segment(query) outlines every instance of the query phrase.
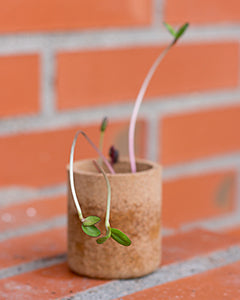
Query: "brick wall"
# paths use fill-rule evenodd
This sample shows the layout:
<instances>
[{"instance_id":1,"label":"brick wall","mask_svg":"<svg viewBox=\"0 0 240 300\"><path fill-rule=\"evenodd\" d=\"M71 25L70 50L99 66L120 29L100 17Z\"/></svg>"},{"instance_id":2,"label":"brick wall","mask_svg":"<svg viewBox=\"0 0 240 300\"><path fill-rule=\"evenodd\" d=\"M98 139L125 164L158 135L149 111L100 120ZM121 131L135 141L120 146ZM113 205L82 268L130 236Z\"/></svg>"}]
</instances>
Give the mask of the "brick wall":
<instances>
[{"instance_id":1,"label":"brick wall","mask_svg":"<svg viewBox=\"0 0 240 300\"><path fill-rule=\"evenodd\" d=\"M166 233L200 224L208 228L221 228L225 225L229 227L239 224L240 200L240 92L239 67L240 8L239 0L181 0L103 0L74 0L48 1L13 0L0 2L0 183L1 231L0 238L15 237L18 244L16 235L35 233L44 229L63 226L65 210L65 167L69 158L70 147L75 131L80 128L84 129L94 141L98 144L100 122L104 116L108 116L110 121L106 136L104 153L112 143L119 147L122 154L127 155L127 131L134 100L146 72L159 52L172 39L161 24L164 20L176 26L188 20L191 26L178 45L170 52L154 75L141 108L136 137L137 155L157 161L163 165L163 223ZM83 140L76 157L83 158L96 155ZM26 207L33 207L37 215L26 216ZM58 237L58 229L51 229L49 235ZM65 239L61 244L58 254L64 251ZM59 211L54 209L60 203ZM34 256L30 259L40 259Z\"/></svg>"},{"instance_id":2,"label":"brick wall","mask_svg":"<svg viewBox=\"0 0 240 300\"><path fill-rule=\"evenodd\" d=\"M203 189L209 190L204 210L194 217L199 219L233 211L237 205L237 191L225 207L218 206L215 195L230 172L234 179L229 189L236 189L240 164L238 153L240 148L240 135L237 129L240 125L239 56L239 29L234 25L238 20L238 1L199 1L198 6L187 0L181 2L174 0L162 1L136 0L116 2L106 1L101 4L97 1L42 1L38 3L23 0L3 3L0 15L0 80L1 84L0 95L0 155L1 170L0 178L1 194L14 187L27 192L31 188L49 189L63 186L65 181L65 166L68 160L70 144L75 131L79 128L85 129L97 144L98 138L98 126L103 116L107 115L110 120L106 141L105 154L108 146L113 143L119 145L122 154L127 155L127 128L135 97L149 67L158 53L171 38L161 24L163 20L179 25L186 21L191 21L191 27L178 46L171 51L156 73L148 89L141 111L137 139L137 154L159 162L164 166L164 203L177 202L177 195L168 194L177 184L187 202L202 202L202 197L196 198L189 191L192 187L192 181L197 181L194 189L199 189L201 180L205 182ZM77 157L84 158L95 154L83 140ZM205 212L212 206L211 213Z\"/></svg>"}]
</instances>

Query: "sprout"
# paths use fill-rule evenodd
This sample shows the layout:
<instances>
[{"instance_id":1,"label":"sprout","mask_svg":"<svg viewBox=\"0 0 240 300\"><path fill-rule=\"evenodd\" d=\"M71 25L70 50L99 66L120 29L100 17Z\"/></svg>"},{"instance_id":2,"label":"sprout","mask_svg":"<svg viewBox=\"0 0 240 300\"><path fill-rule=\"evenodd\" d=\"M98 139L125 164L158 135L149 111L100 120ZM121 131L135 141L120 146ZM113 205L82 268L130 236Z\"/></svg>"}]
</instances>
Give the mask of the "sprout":
<instances>
[{"instance_id":1,"label":"sprout","mask_svg":"<svg viewBox=\"0 0 240 300\"><path fill-rule=\"evenodd\" d=\"M98 244L102 244L106 241L111 237L116 241L122 245L126 246L130 246L131 245L131 241L123 232L118 229L114 228L111 228L110 223L110 213L111 193L111 188L110 183L105 172L104 171L97 163L94 159L93 162L98 171L102 173L106 182L107 186L108 193L107 194L107 205L105 221L106 235L97 239L97 242Z\"/></svg>"},{"instance_id":2,"label":"sprout","mask_svg":"<svg viewBox=\"0 0 240 300\"><path fill-rule=\"evenodd\" d=\"M136 163L135 159L134 142L134 138L136 122L139 109L148 86L152 77L161 61L162 61L170 49L175 45L178 40L183 34L185 32L189 25L190 24L186 23L176 32L175 31L169 24L165 23L164 24L168 30L174 38L172 42L164 49L154 62L147 74L147 75L144 80L137 97L135 103L130 122L129 131L129 157L131 166L131 170L134 174L136 171Z\"/></svg>"},{"instance_id":3,"label":"sprout","mask_svg":"<svg viewBox=\"0 0 240 300\"><path fill-rule=\"evenodd\" d=\"M73 141L71 149L70 158L70 163L69 170L70 182L71 190L73 198L79 217L79 218L82 223L82 229L86 234L90 236L95 237L99 236L101 232L96 228L95 224L99 222L100 218L96 216L90 216L86 218L83 217L82 211L79 203L77 197L74 184L73 168L74 152L77 139L79 134L82 134L85 138L90 144L97 152L103 160L109 169L109 171L113 174L115 173L110 164L107 160L102 153L89 138L84 132L80 130L76 134Z\"/></svg>"}]
</instances>

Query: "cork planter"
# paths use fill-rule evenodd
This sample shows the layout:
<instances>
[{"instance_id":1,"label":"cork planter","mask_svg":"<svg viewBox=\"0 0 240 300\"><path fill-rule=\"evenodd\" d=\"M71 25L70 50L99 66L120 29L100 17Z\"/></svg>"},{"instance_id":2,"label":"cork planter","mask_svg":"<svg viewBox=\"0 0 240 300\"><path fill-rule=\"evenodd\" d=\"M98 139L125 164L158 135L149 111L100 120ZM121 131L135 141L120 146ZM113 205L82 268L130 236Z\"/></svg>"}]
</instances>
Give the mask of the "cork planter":
<instances>
[{"instance_id":1,"label":"cork planter","mask_svg":"<svg viewBox=\"0 0 240 300\"><path fill-rule=\"evenodd\" d=\"M137 160L137 173L131 173L130 166L128 159L123 159L114 165L116 174L107 174L109 180L111 185L112 194L111 207L111 223L113 227L123 230L131 240L132 244L128 247L123 246L110 239L105 243L101 245L97 245L95 238L89 238L81 229L81 225L72 196L69 180L69 170L68 173L68 263L71 270L78 274L96 278L106 278L110 279L119 278L128 278L139 277L152 272L160 266L161 258L161 168L158 164L144 160ZM76 193L83 210L87 215L96 215L103 219L105 215L107 191L103 176L97 172L92 163L92 160L76 161L73 166L73 170ZM104 231L104 225L102 221L97 225L101 231Z\"/></svg>"}]
</instances>

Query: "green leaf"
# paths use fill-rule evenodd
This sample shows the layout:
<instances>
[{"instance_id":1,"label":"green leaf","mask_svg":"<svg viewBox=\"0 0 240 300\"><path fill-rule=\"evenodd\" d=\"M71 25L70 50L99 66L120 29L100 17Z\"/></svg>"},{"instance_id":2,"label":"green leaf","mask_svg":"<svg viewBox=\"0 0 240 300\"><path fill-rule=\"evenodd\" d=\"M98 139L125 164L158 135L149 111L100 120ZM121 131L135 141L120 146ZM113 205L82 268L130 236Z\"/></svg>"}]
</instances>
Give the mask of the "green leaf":
<instances>
[{"instance_id":1,"label":"green leaf","mask_svg":"<svg viewBox=\"0 0 240 300\"><path fill-rule=\"evenodd\" d=\"M100 220L100 218L96 216L90 216L86 217L83 223L84 226L90 226L95 224L99 222Z\"/></svg>"},{"instance_id":2,"label":"green leaf","mask_svg":"<svg viewBox=\"0 0 240 300\"><path fill-rule=\"evenodd\" d=\"M111 228L109 227L105 236L102 237L97 239L96 241L98 244L102 244L107 240L110 238L111 234Z\"/></svg>"},{"instance_id":3,"label":"green leaf","mask_svg":"<svg viewBox=\"0 0 240 300\"><path fill-rule=\"evenodd\" d=\"M163 22L163 23L166 28L170 33L173 37L176 37L176 33L172 26L165 22Z\"/></svg>"},{"instance_id":4,"label":"green leaf","mask_svg":"<svg viewBox=\"0 0 240 300\"><path fill-rule=\"evenodd\" d=\"M100 129L101 132L104 132L106 129L108 121L107 117L104 117L104 119L102 121Z\"/></svg>"},{"instance_id":5,"label":"green leaf","mask_svg":"<svg viewBox=\"0 0 240 300\"><path fill-rule=\"evenodd\" d=\"M98 237L101 233L99 229L94 225L88 226L84 226L82 223L82 228L83 232L92 237Z\"/></svg>"},{"instance_id":6,"label":"green leaf","mask_svg":"<svg viewBox=\"0 0 240 300\"><path fill-rule=\"evenodd\" d=\"M125 246L129 246L131 245L131 241L124 233L119 230L115 228L111 228L111 237L120 244Z\"/></svg>"},{"instance_id":7,"label":"green leaf","mask_svg":"<svg viewBox=\"0 0 240 300\"><path fill-rule=\"evenodd\" d=\"M176 41L182 36L188 27L189 25L189 23L185 23L177 32L175 38Z\"/></svg>"}]
</instances>

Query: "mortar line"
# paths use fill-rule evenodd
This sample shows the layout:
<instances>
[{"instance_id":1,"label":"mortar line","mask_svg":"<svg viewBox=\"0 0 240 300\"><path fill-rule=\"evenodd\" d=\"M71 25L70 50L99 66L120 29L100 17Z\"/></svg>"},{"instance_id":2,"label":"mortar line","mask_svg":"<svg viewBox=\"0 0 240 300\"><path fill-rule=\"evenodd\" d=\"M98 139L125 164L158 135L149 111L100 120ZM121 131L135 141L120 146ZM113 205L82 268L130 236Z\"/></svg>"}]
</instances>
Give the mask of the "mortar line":
<instances>
[{"instance_id":1,"label":"mortar line","mask_svg":"<svg viewBox=\"0 0 240 300\"><path fill-rule=\"evenodd\" d=\"M161 28L163 20L163 0L154 0L153 3L153 29L154 27L159 30Z\"/></svg>"},{"instance_id":2,"label":"mortar line","mask_svg":"<svg viewBox=\"0 0 240 300\"><path fill-rule=\"evenodd\" d=\"M29 187L15 186L11 186L7 188L5 187L0 188L0 209L4 207L16 204L25 203L29 201L39 200L43 199L56 197L66 195L66 184L58 184L60 185L44 187L36 189L33 189Z\"/></svg>"},{"instance_id":3,"label":"mortar line","mask_svg":"<svg viewBox=\"0 0 240 300\"><path fill-rule=\"evenodd\" d=\"M32 262L17 265L12 267L6 268L0 270L0 280L19 275L28 272L34 271L36 270L45 268L60 264L67 261L67 257L66 253L62 253L64 254L60 254L53 257L47 257L32 261Z\"/></svg>"},{"instance_id":4,"label":"mortar line","mask_svg":"<svg viewBox=\"0 0 240 300\"><path fill-rule=\"evenodd\" d=\"M178 178L181 178L196 175L210 173L218 171L236 170L240 165L240 152L233 152L231 153L215 156L208 158L200 158L194 161L188 162L167 167L167 166L163 168L163 179L166 181L174 180Z\"/></svg>"},{"instance_id":5,"label":"mortar line","mask_svg":"<svg viewBox=\"0 0 240 300\"><path fill-rule=\"evenodd\" d=\"M64 32L48 33L8 34L0 35L0 42L1 44L0 55L23 54L35 52L41 52L45 49L51 49L51 51L71 51L101 48L105 49L126 47L145 46L149 44L160 45L169 42L171 38L169 34L165 29L163 25L162 27L130 28L96 30L83 30L76 32ZM239 41L240 29L240 25L230 25L195 26L191 25L187 33L181 41L182 44L210 42Z\"/></svg>"},{"instance_id":6,"label":"mortar line","mask_svg":"<svg viewBox=\"0 0 240 300\"><path fill-rule=\"evenodd\" d=\"M42 114L47 116L52 117L56 111L55 94L54 82L55 76L55 57L54 52L48 49L44 50L41 54L42 63L41 64L41 89L40 87L41 94L41 112Z\"/></svg>"},{"instance_id":7,"label":"mortar line","mask_svg":"<svg viewBox=\"0 0 240 300\"><path fill-rule=\"evenodd\" d=\"M141 278L125 280L114 280L100 286L94 287L71 296L60 298L63 300L96 300L94 299L103 300L111 300L138 292L139 291L166 283L178 280L189 276L193 276L201 273L228 265L240 261L240 246L233 246L225 250L215 251L207 256L203 256L203 255L180 262L164 266L158 269L158 270L151 274Z\"/></svg>"},{"instance_id":8,"label":"mortar line","mask_svg":"<svg viewBox=\"0 0 240 300\"><path fill-rule=\"evenodd\" d=\"M158 154L158 116L153 116L147 119L147 136L146 143L147 151L146 155L147 159L151 160L152 161L157 161L158 159L157 152Z\"/></svg>"},{"instance_id":9,"label":"mortar line","mask_svg":"<svg viewBox=\"0 0 240 300\"><path fill-rule=\"evenodd\" d=\"M176 232L171 232L171 229L169 228L165 235L171 235L177 232L188 232L194 230L192 229L201 228L209 231L216 232L223 232L233 228L240 227L240 215L239 211L234 211L234 212L226 214L222 216L215 217L203 219L198 221L186 223L182 225L181 224L180 230L174 231Z\"/></svg>"},{"instance_id":10,"label":"mortar line","mask_svg":"<svg viewBox=\"0 0 240 300\"><path fill-rule=\"evenodd\" d=\"M52 116L47 115L10 117L11 118L4 118L0 120L0 135L7 135L32 132L33 131L39 131L74 126L78 124L85 125L93 123L98 123L102 115L107 115L110 120L112 119L117 121L123 119L129 119L134 101L133 100L128 102L104 105L93 108L82 108L71 110L60 111ZM240 105L240 89L233 90L228 90L187 94L183 94L176 96L165 96L147 99L143 103L138 117L154 118L160 114L170 116L171 114L195 112L218 108L221 109L232 106Z\"/></svg>"},{"instance_id":11,"label":"mortar line","mask_svg":"<svg viewBox=\"0 0 240 300\"><path fill-rule=\"evenodd\" d=\"M66 225L66 217L64 214L63 216L59 216L40 222L36 224L32 224L31 226L28 225L14 229L9 230L1 232L0 235L0 242L2 242L6 240L11 238L24 236L34 234L39 232L64 226Z\"/></svg>"}]
</instances>

